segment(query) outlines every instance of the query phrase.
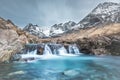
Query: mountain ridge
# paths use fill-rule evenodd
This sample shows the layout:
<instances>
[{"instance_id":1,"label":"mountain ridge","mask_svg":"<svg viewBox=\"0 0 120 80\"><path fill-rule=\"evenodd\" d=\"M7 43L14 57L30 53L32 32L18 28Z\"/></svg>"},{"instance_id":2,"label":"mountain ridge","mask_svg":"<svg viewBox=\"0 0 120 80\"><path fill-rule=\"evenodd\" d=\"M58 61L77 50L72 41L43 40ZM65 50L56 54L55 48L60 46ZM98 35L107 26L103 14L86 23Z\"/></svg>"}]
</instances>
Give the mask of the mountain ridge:
<instances>
[{"instance_id":1,"label":"mountain ridge","mask_svg":"<svg viewBox=\"0 0 120 80\"><path fill-rule=\"evenodd\" d=\"M119 18L120 12L120 4L119 3L107 2L103 2L105 3L101 3L89 13L86 17L81 20L78 24L82 26L79 26L83 28L90 27L92 27L100 25L105 25L111 23L119 23L120 21L120 16Z\"/></svg>"},{"instance_id":2,"label":"mountain ridge","mask_svg":"<svg viewBox=\"0 0 120 80\"><path fill-rule=\"evenodd\" d=\"M71 31L73 32L74 30L78 30L84 28L93 27L98 26L96 27L102 26L113 23L120 23L120 3L108 2L103 2L105 3L101 3L96 6L89 14L80 21L78 23L72 22L74 21L69 21L65 23L54 24L54 25L50 27L49 36L53 37L56 36L57 36L64 33L71 32ZM37 32L36 34L38 34Z\"/></svg>"}]
</instances>

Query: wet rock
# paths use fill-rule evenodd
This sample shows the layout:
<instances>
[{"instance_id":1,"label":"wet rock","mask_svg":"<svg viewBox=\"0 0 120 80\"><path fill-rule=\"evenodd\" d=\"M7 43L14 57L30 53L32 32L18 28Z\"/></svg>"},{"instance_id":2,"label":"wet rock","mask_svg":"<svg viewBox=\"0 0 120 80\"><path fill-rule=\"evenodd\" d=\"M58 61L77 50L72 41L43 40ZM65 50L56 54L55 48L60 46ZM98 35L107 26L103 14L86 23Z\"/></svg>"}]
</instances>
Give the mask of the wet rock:
<instances>
[{"instance_id":1,"label":"wet rock","mask_svg":"<svg viewBox=\"0 0 120 80\"><path fill-rule=\"evenodd\" d=\"M14 54L10 59L10 61L19 61L21 59L21 55L19 54Z\"/></svg>"},{"instance_id":2,"label":"wet rock","mask_svg":"<svg viewBox=\"0 0 120 80\"><path fill-rule=\"evenodd\" d=\"M64 75L74 77L72 76L76 76L80 74L81 73L76 70L67 70L63 72Z\"/></svg>"},{"instance_id":3,"label":"wet rock","mask_svg":"<svg viewBox=\"0 0 120 80\"><path fill-rule=\"evenodd\" d=\"M42 55L44 50L44 48L40 47L37 49L37 54L40 55Z\"/></svg>"},{"instance_id":4,"label":"wet rock","mask_svg":"<svg viewBox=\"0 0 120 80\"><path fill-rule=\"evenodd\" d=\"M27 72L23 71L14 71L16 72L12 72L8 74L8 76L19 75L25 74Z\"/></svg>"}]
</instances>

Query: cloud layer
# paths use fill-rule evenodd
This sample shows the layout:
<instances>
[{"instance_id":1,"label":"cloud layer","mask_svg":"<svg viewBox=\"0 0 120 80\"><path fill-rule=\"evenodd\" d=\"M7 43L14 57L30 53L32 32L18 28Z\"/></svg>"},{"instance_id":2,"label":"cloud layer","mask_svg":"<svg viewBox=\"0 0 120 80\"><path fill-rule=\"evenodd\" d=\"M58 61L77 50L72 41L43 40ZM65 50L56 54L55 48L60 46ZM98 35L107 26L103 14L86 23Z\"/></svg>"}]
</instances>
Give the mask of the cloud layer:
<instances>
[{"instance_id":1,"label":"cloud layer","mask_svg":"<svg viewBox=\"0 0 120 80\"><path fill-rule=\"evenodd\" d=\"M119 0L9 0L11 1L5 0L1 0L0 5L0 16L7 19L11 19L13 22L22 27L23 27L28 23L38 24L38 25L47 27L51 26L56 23L66 22L69 21L73 21L78 22L87 15L90 11L96 7L99 3L108 1L113 2L120 2Z\"/></svg>"}]
</instances>

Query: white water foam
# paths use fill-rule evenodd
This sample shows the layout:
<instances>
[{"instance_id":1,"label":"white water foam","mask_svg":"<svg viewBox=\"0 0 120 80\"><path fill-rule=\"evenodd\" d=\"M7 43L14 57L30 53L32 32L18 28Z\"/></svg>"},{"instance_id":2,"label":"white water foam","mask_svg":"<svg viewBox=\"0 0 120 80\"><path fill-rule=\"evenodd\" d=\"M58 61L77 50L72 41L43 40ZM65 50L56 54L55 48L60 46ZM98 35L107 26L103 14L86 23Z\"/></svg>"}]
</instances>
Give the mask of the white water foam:
<instances>
[{"instance_id":1,"label":"white water foam","mask_svg":"<svg viewBox=\"0 0 120 80\"><path fill-rule=\"evenodd\" d=\"M70 45L68 49L68 52L67 50L64 46L57 48L54 49L52 53L51 47L47 44L45 44L44 51L43 50L43 55L38 55L37 52L37 47L36 49L32 51L28 50L26 54L22 54L21 57L22 59L28 62L30 62L34 60L45 59L54 59L59 58L59 59L64 56L79 56L79 54L81 54L79 51L78 47L75 45Z\"/></svg>"}]
</instances>

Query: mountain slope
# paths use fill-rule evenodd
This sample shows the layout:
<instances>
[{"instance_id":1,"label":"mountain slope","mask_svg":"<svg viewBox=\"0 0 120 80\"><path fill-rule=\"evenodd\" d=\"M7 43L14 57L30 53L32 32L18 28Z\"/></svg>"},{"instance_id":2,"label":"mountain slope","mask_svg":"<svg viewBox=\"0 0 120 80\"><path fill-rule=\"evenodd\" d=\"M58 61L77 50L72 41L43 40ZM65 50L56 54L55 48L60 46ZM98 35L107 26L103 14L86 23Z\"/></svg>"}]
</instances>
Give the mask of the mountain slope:
<instances>
[{"instance_id":1,"label":"mountain slope","mask_svg":"<svg viewBox=\"0 0 120 80\"><path fill-rule=\"evenodd\" d=\"M78 27L83 28L92 27L97 26L101 26L111 23L120 23L120 4L111 2L106 2L104 3L100 3L95 9L94 8L92 12L88 14L85 18L78 23Z\"/></svg>"},{"instance_id":2,"label":"mountain slope","mask_svg":"<svg viewBox=\"0 0 120 80\"><path fill-rule=\"evenodd\" d=\"M72 21L67 22L63 24L64 23L56 24L51 27L50 34L52 36L68 32L73 32L74 30L78 30L82 28L94 27L97 26L97 27L102 26L113 23L120 23L120 4L111 2L103 2L105 3L101 3L94 9L84 18L78 23L76 23Z\"/></svg>"},{"instance_id":3,"label":"mountain slope","mask_svg":"<svg viewBox=\"0 0 120 80\"><path fill-rule=\"evenodd\" d=\"M28 32L33 35L38 36L40 38L42 38L46 36L43 32L42 28L41 30L40 27L38 25L34 25L30 23L31 24L29 24L26 26L24 27L26 28L22 29Z\"/></svg>"},{"instance_id":4,"label":"mountain slope","mask_svg":"<svg viewBox=\"0 0 120 80\"><path fill-rule=\"evenodd\" d=\"M50 36L54 36L60 34L61 34L70 30L76 25L76 23L72 21L71 21L64 23L56 24L52 26L51 27L50 32Z\"/></svg>"}]
</instances>

